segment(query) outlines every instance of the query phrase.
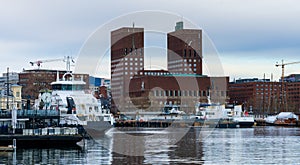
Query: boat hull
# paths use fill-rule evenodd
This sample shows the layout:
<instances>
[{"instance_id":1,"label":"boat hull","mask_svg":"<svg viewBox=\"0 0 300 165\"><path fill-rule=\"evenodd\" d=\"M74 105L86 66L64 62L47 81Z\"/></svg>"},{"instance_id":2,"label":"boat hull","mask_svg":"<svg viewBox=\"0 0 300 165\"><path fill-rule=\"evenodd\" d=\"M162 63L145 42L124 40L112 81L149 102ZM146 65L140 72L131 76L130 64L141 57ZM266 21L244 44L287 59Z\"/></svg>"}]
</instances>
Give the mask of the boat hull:
<instances>
[{"instance_id":1,"label":"boat hull","mask_svg":"<svg viewBox=\"0 0 300 165\"><path fill-rule=\"evenodd\" d=\"M254 117L235 117L233 118L234 122L235 122L237 123L239 128L249 128L253 127L255 122Z\"/></svg>"},{"instance_id":2,"label":"boat hull","mask_svg":"<svg viewBox=\"0 0 300 165\"><path fill-rule=\"evenodd\" d=\"M80 135L0 135L0 145L3 146L11 145L13 144L13 140L16 139L16 146L19 147L49 147L58 146L62 147L71 146L76 146L76 143L82 140L84 138Z\"/></svg>"},{"instance_id":3,"label":"boat hull","mask_svg":"<svg viewBox=\"0 0 300 165\"><path fill-rule=\"evenodd\" d=\"M254 126L254 122L239 122L237 123L239 127L240 128L250 128Z\"/></svg>"},{"instance_id":4,"label":"boat hull","mask_svg":"<svg viewBox=\"0 0 300 165\"><path fill-rule=\"evenodd\" d=\"M90 137L94 139L97 139L103 137L107 131L111 128L112 128L112 125L107 121L88 121L86 126L85 124L83 127L86 132L89 136Z\"/></svg>"}]
</instances>

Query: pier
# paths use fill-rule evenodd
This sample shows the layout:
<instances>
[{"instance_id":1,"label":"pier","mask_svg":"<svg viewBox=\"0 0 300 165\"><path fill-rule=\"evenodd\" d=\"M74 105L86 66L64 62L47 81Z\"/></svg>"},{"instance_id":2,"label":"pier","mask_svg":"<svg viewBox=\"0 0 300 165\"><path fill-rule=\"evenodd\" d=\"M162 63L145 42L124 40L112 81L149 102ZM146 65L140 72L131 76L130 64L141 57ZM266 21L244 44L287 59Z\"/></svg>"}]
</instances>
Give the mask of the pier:
<instances>
[{"instance_id":1,"label":"pier","mask_svg":"<svg viewBox=\"0 0 300 165\"><path fill-rule=\"evenodd\" d=\"M125 121L115 121L117 122L113 125L116 127L139 127L158 128L175 127L183 127L190 126L194 123L191 122L188 122L183 120L183 121L165 120L157 120L143 121L131 120L127 120Z\"/></svg>"}]
</instances>

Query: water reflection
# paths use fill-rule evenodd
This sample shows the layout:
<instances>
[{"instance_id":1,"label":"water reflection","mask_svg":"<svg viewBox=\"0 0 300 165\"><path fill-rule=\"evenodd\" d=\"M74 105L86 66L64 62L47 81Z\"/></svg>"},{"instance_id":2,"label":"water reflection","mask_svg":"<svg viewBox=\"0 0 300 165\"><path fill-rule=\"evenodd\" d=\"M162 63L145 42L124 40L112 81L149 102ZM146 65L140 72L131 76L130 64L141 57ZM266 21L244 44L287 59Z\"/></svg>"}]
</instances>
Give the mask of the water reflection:
<instances>
[{"instance_id":1,"label":"water reflection","mask_svg":"<svg viewBox=\"0 0 300 165\"><path fill-rule=\"evenodd\" d=\"M113 140L113 147L111 151L113 154L112 164L122 164L126 163L133 164L168 164L174 162L178 163L182 162L187 163L191 163L200 162L202 155L201 146L201 142L197 138L199 134L199 129L192 129L186 134L182 137L181 132L186 130L176 129L169 130L161 129L155 129L123 130L121 131L116 129L109 133ZM101 144L103 139L96 140Z\"/></svg>"},{"instance_id":2,"label":"water reflection","mask_svg":"<svg viewBox=\"0 0 300 165\"><path fill-rule=\"evenodd\" d=\"M216 130L209 138L203 139L203 146L204 158L205 163L218 164L230 163L231 164L266 164L264 163L273 164L297 164L299 161L300 152L299 154L298 150L300 146L299 143L299 128L270 127L256 127L258 128L242 129L230 129Z\"/></svg>"},{"instance_id":3,"label":"water reflection","mask_svg":"<svg viewBox=\"0 0 300 165\"><path fill-rule=\"evenodd\" d=\"M300 154L299 150L300 146L300 128L268 127L258 127L247 129L216 129L208 135L200 128L193 128L177 142L176 132L171 133L162 129L150 129L119 131L114 130L106 135L95 140L86 140L80 147L72 148L42 148L24 149L18 148L15 153L0 152L0 164L184 164L266 164L296 164L300 162ZM125 134L130 135L131 139L125 138ZM141 156L134 156L138 150Z\"/></svg>"}]
</instances>

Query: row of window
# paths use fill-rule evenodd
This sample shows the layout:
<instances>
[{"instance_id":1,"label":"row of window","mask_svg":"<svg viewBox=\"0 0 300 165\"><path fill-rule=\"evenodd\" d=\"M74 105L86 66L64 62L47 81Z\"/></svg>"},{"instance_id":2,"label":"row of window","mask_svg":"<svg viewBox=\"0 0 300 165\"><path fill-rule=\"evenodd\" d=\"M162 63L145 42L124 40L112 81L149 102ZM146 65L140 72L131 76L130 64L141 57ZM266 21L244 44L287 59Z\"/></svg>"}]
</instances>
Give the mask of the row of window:
<instances>
[{"instance_id":1,"label":"row of window","mask_svg":"<svg viewBox=\"0 0 300 165\"><path fill-rule=\"evenodd\" d=\"M127 63L126 61L124 64L127 65L129 64L130 66L134 65L137 66L138 64L138 62L132 63L134 62ZM141 63L139 63L140 66L144 66L143 65L142 61Z\"/></svg>"},{"instance_id":2,"label":"row of window","mask_svg":"<svg viewBox=\"0 0 300 165\"><path fill-rule=\"evenodd\" d=\"M261 86L261 87L265 86L266 87L276 87L274 88L278 87L276 86L281 87L281 84L277 85L278 84L256 84L257 87Z\"/></svg>"},{"instance_id":3,"label":"row of window","mask_svg":"<svg viewBox=\"0 0 300 165\"><path fill-rule=\"evenodd\" d=\"M184 63L188 62L192 63L190 62L201 62L201 59L196 60L198 59L180 59L178 60L171 61L167 62L170 64L179 63L185 62Z\"/></svg>"},{"instance_id":4,"label":"row of window","mask_svg":"<svg viewBox=\"0 0 300 165\"><path fill-rule=\"evenodd\" d=\"M196 51L197 50L193 50L189 49L190 50L184 49L183 52L183 56L185 57L189 56L190 57L194 56L192 57L197 57L198 55Z\"/></svg>"},{"instance_id":5,"label":"row of window","mask_svg":"<svg viewBox=\"0 0 300 165\"><path fill-rule=\"evenodd\" d=\"M143 58L124 58L125 61L129 61L127 60L131 61L135 60L133 61L138 61L138 59L141 61L143 61Z\"/></svg>"},{"instance_id":6,"label":"row of window","mask_svg":"<svg viewBox=\"0 0 300 165\"><path fill-rule=\"evenodd\" d=\"M176 97L179 96L188 96L195 97L208 96L210 95L209 91L201 91L185 90L164 90L166 91L160 90L156 90L154 91L153 92L153 96L160 97L169 96L173 97L172 96ZM224 91L215 91L211 92L211 95L219 96L223 97L227 95L228 94Z\"/></svg>"},{"instance_id":7,"label":"row of window","mask_svg":"<svg viewBox=\"0 0 300 165\"><path fill-rule=\"evenodd\" d=\"M138 55L143 55L143 48L136 49L135 47L135 49L131 48L124 48L124 55L133 54L135 55L140 54Z\"/></svg>"},{"instance_id":8,"label":"row of window","mask_svg":"<svg viewBox=\"0 0 300 165\"><path fill-rule=\"evenodd\" d=\"M137 75L137 72L129 72L130 75ZM128 75L128 72L123 73L126 75ZM144 73L140 72L140 76L141 75ZM129 78L132 79L132 77Z\"/></svg>"},{"instance_id":9,"label":"row of window","mask_svg":"<svg viewBox=\"0 0 300 165\"><path fill-rule=\"evenodd\" d=\"M260 90L264 91L263 90L267 91L270 90L270 91L275 90L276 92L277 88L271 89L273 88L256 88L257 91Z\"/></svg>"},{"instance_id":10,"label":"row of window","mask_svg":"<svg viewBox=\"0 0 300 165\"><path fill-rule=\"evenodd\" d=\"M135 71L139 70L143 70L143 67L138 68L138 67L133 68L135 67L129 67L129 70L137 70ZM128 67L123 68L126 70L128 70Z\"/></svg>"}]
</instances>

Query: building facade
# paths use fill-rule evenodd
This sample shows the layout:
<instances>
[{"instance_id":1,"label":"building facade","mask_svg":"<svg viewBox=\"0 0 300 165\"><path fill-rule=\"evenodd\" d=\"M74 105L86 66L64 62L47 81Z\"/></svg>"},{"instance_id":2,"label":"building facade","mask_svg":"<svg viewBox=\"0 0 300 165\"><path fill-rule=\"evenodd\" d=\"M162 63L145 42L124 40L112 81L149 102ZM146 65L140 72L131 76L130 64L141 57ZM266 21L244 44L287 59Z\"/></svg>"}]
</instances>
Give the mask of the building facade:
<instances>
[{"instance_id":1,"label":"building facade","mask_svg":"<svg viewBox=\"0 0 300 165\"><path fill-rule=\"evenodd\" d=\"M145 71L142 75L136 75L130 82L130 96L128 99L128 104L124 104L127 109L140 109L144 111L160 111L164 106L169 105L175 105L179 106L181 110L187 113L195 113L195 106L198 102L207 103L208 101L208 97L210 97L211 102L223 104L228 100L227 89L228 85L229 77L210 77L192 74L173 74L167 71L161 70L153 70L149 71Z\"/></svg>"},{"instance_id":2,"label":"building facade","mask_svg":"<svg viewBox=\"0 0 300 165\"><path fill-rule=\"evenodd\" d=\"M3 110L7 110L7 107L10 111L12 108L21 109L22 109L22 104L23 104L21 95L22 91L22 86L16 84L12 84L10 87L10 92L8 96L6 94L2 93L1 92L0 99L0 109ZM3 89L1 90L7 90L5 89L1 88Z\"/></svg>"},{"instance_id":3,"label":"building facade","mask_svg":"<svg viewBox=\"0 0 300 165\"><path fill-rule=\"evenodd\" d=\"M144 29L142 28L128 27L124 27L111 32L111 84L112 106L112 111L116 112L122 108L125 102L125 98L129 96L129 83L130 79L140 71L144 69Z\"/></svg>"},{"instance_id":4,"label":"building facade","mask_svg":"<svg viewBox=\"0 0 300 165\"><path fill-rule=\"evenodd\" d=\"M265 114L263 115L277 113L283 111L292 111L298 113L300 112L300 82L273 82L262 80L256 79L258 80L249 81L247 78L247 81L242 81L230 83L228 88L229 92L230 102L232 103L243 104L247 110L252 110L256 114Z\"/></svg>"},{"instance_id":5,"label":"building facade","mask_svg":"<svg viewBox=\"0 0 300 165\"><path fill-rule=\"evenodd\" d=\"M219 103L225 103L228 99L227 95L228 77L212 77L204 76L202 72L202 30L198 29L183 29L183 22L176 25L176 30L167 34L167 62L168 70L144 70L144 28L121 28L111 32L111 83L112 105L113 111L156 111L160 111L163 106L167 105L177 105L187 113L192 113L195 109L195 105L199 102L208 102L209 96L212 102Z\"/></svg>"},{"instance_id":6,"label":"building facade","mask_svg":"<svg viewBox=\"0 0 300 165\"><path fill-rule=\"evenodd\" d=\"M168 53L167 57L168 71L179 74L195 74L202 75L202 30L198 29L183 29L183 23L179 26L177 22L176 30L167 34L167 43Z\"/></svg>"}]
</instances>

